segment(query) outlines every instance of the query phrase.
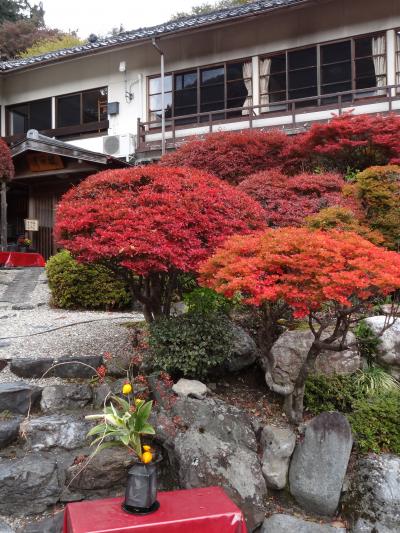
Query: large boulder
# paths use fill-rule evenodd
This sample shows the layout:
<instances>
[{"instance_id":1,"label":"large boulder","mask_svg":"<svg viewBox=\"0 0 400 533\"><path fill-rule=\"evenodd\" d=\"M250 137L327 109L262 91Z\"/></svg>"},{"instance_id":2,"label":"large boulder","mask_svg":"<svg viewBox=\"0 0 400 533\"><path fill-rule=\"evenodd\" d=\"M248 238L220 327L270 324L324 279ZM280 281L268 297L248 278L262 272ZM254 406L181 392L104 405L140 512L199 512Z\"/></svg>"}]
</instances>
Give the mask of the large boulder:
<instances>
[{"instance_id":1,"label":"large boulder","mask_svg":"<svg viewBox=\"0 0 400 533\"><path fill-rule=\"evenodd\" d=\"M377 350L377 355L378 361L382 366L386 367L389 371L396 379L400 380L400 321L398 318L396 322L379 337L380 341ZM365 319L365 321L371 329L376 335L380 335L386 319L388 318L384 316L376 316Z\"/></svg>"},{"instance_id":2,"label":"large boulder","mask_svg":"<svg viewBox=\"0 0 400 533\"><path fill-rule=\"evenodd\" d=\"M261 444L263 449L262 464L262 471L268 487L277 490L284 489L286 485L290 459L294 450L296 442L296 437L293 431L288 428L280 428L270 425L263 428L261 438Z\"/></svg>"},{"instance_id":3,"label":"large boulder","mask_svg":"<svg viewBox=\"0 0 400 533\"><path fill-rule=\"evenodd\" d=\"M393 455L371 455L360 457L355 468L355 473L351 481L344 507L352 526L352 533L368 533L372 532L383 533L398 533L400 529L400 457Z\"/></svg>"},{"instance_id":4,"label":"large boulder","mask_svg":"<svg viewBox=\"0 0 400 533\"><path fill-rule=\"evenodd\" d=\"M62 511L55 514L55 515L45 519L31 523L18 530L17 533L63 533L64 512ZM1 529L0 527L0 532L3 533Z\"/></svg>"},{"instance_id":5,"label":"large boulder","mask_svg":"<svg viewBox=\"0 0 400 533\"><path fill-rule=\"evenodd\" d=\"M55 362L60 366L55 366L54 372L55 376L62 378L90 378L96 375L96 369L103 364L103 356L80 356L72 358L67 356L59 359Z\"/></svg>"},{"instance_id":6,"label":"large boulder","mask_svg":"<svg viewBox=\"0 0 400 533\"><path fill-rule=\"evenodd\" d=\"M46 511L49 506L53 505L58 501L60 490L58 479L57 466L57 458L46 454L34 453L17 460L13 459L0 459L0 514L12 516L25 516L31 514L37 514Z\"/></svg>"},{"instance_id":7,"label":"large boulder","mask_svg":"<svg viewBox=\"0 0 400 533\"><path fill-rule=\"evenodd\" d=\"M46 451L55 448L70 450L82 447L88 444L86 435L91 425L87 421L71 416L57 415L29 419L21 424L21 431L26 440L26 447L28 450L41 451Z\"/></svg>"},{"instance_id":8,"label":"large boulder","mask_svg":"<svg viewBox=\"0 0 400 533\"><path fill-rule=\"evenodd\" d=\"M39 399L41 393L41 389L24 382L10 382L6 383L0 383L0 412L5 411L18 414L26 415Z\"/></svg>"},{"instance_id":9,"label":"large boulder","mask_svg":"<svg viewBox=\"0 0 400 533\"><path fill-rule=\"evenodd\" d=\"M13 358L10 364L10 370L16 375L20 377L29 379L36 378L40 378L46 373L45 377L52 377L53 373L50 369L54 363L54 359L50 358L35 359L29 358Z\"/></svg>"},{"instance_id":10,"label":"large boulder","mask_svg":"<svg viewBox=\"0 0 400 533\"><path fill-rule=\"evenodd\" d=\"M12 419L0 420L0 449L4 448L10 444L15 440L16 440L19 434L19 430L21 421L21 418L14 418Z\"/></svg>"},{"instance_id":11,"label":"large boulder","mask_svg":"<svg viewBox=\"0 0 400 533\"><path fill-rule=\"evenodd\" d=\"M42 393L41 401L40 405L43 412L55 412L76 409L80 409L86 406L92 399L92 390L89 385L73 384L67 384L65 385L57 385L44 387Z\"/></svg>"},{"instance_id":12,"label":"large boulder","mask_svg":"<svg viewBox=\"0 0 400 533\"><path fill-rule=\"evenodd\" d=\"M11 526L2 520L0 520L0 533L16 533L13 531L15 530L11 528Z\"/></svg>"},{"instance_id":13,"label":"large boulder","mask_svg":"<svg viewBox=\"0 0 400 533\"><path fill-rule=\"evenodd\" d=\"M266 485L262 474L260 461L257 452L257 443L250 419L240 410L221 401L212 399L198 400L188 398L177 400L169 413L161 412L156 421L156 432L167 445L171 464L175 465L180 486L184 488L192 488L222 485L234 501L244 512L250 524L260 521L264 514L264 499L266 495Z\"/></svg>"},{"instance_id":14,"label":"large boulder","mask_svg":"<svg viewBox=\"0 0 400 533\"><path fill-rule=\"evenodd\" d=\"M238 372L254 364L257 359L258 353L256 344L252 337L241 327L236 324L232 323L233 343L231 356L228 361L225 362L223 366L229 372Z\"/></svg>"},{"instance_id":15,"label":"large boulder","mask_svg":"<svg viewBox=\"0 0 400 533\"><path fill-rule=\"evenodd\" d=\"M305 360L308 352L314 340L314 336L310 330L288 330L281 335L273 345L270 352L268 360L268 367L266 377L268 385L279 393L288 394L292 392L294 383ZM349 332L347 338L348 343L354 344L354 348L338 352L322 352L317 358L315 365L315 371L319 373L330 375L335 373L340 374L352 373L361 367L361 359L355 345L355 337L353 333Z\"/></svg>"},{"instance_id":16,"label":"large boulder","mask_svg":"<svg viewBox=\"0 0 400 533\"><path fill-rule=\"evenodd\" d=\"M335 412L327 412L319 415L310 422L306 429L304 439L297 444L290 466L289 475L290 491L299 504L306 510L317 514L331 516L336 512L338 505L353 443L350 425L347 420L342 414Z\"/></svg>"},{"instance_id":17,"label":"large boulder","mask_svg":"<svg viewBox=\"0 0 400 533\"><path fill-rule=\"evenodd\" d=\"M323 524L307 521L285 514L276 514L264 520L260 533L288 533L292 532L301 533L346 533L346 528L337 528L328 524Z\"/></svg>"}]
</instances>

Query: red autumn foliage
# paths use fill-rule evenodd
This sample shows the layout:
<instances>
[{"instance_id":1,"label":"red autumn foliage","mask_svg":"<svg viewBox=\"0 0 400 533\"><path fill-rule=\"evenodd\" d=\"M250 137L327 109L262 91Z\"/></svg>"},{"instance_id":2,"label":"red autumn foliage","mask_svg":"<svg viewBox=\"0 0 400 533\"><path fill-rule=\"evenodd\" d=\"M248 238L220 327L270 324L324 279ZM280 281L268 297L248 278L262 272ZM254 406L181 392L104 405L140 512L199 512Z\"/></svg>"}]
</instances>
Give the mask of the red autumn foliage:
<instances>
[{"instance_id":1,"label":"red autumn foliage","mask_svg":"<svg viewBox=\"0 0 400 533\"><path fill-rule=\"evenodd\" d=\"M14 167L11 152L9 148L5 142L0 138L0 179L11 180L14 176Z\"/></svg>"},{"instance_id":2,"label":"red autumn foliage","mask_svg":"<svg viewBox=\"0 0 400 533\"><path fill-rule=\"evenodd\" d=\"M163 314L168 314L173 291L176 287L179 272L196 272L200 262L207 258L226 237L234 233L244 233L264 227L265 215L260 205L251 198L215 177L198 170L186 168L162 168L158 164L121 170L110 170L91 176L66 193L58 206L55 231L59 243L70 251L79 260L85 262L98 262L108 266L128 279L135 297L144 304L148 311L147 320Z\"/></svg>"},{"instance_id":3,"label":"red autumn foliage","mask_svg":"<svg viewBox=\"0 0 400 533\"><path fill-rule=\"evenodd\" d=\"M292 145L287 155L288 159L288 164L296 162L298 166L301 161L303 166L311 165L311 167L319 165L327 169L335 169L344 173L349 168L353 170L361 170L374 165L385 165L391 162L396 163L400 157L400 116L393 114L387 116L377 115L360 115L344 114L344 115L332 118L328 123L314 123L307 133L298 136L298 142Z\"/></svg>"},{"instance_id":4,"label":"red autumn foliage","mask_svg":"<svg viewBox=\"0 0 400 533\"><path fill-rule=\"evenodd\" d=\"M239 292L243 295L245 302L258 307L267 302L284 301L293 309L295 316L301 318L320 310L329 303L339 312L380 295L387 295L400 287L400 254L386 250L373 244L354 233L337 231L328 232L303 228L278 228L243 236L234 236L228 239L218 251L202 265L200 270L202 283L227 297L232 297Z\"/></svg>"},{"instance_id":5,"label":"red autumn foliage","mask_svg":"<svg viewBox=\"0 0 400 533\"><path fill-rule=\"evenodd\" d=\"M184 166L196 168L209 172L233 184L240 182L242 178L257 171L281 166L285 160L284 153L287 145L290 141L286 134L277 130L273 130L266 132L249 130L244 132L220 132L209 134L203 139L190 140L175 151L163 157L160 164L168 166Z\"/></svg>"},{"instance_id":6,"label":"red autumn foliage","mask_svg":"<svg viewBox=\"0 0 400 533\"><path fill-rule=\"evenodd\" d=\"M289 177L284 175L278 170L270 170L257 173L248 177L239 184L238 188L251 196L261 203L265 210L268 224L272 226L299 226L303 224L306 217L316 213L327 207L348 205L351 201L343 197L342 192L345 182L339 174L330 173L320 174L311 174L305 173Z\"/></svg>"}]
</instances>

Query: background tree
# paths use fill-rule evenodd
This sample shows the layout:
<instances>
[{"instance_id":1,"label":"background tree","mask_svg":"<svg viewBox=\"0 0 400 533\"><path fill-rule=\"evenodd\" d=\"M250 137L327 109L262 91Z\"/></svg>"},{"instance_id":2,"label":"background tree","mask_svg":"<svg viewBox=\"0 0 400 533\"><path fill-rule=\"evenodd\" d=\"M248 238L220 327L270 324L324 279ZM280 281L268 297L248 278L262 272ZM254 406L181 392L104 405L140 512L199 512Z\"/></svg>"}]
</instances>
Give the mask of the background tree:
<instances>
[{"instance_id":1,"label":"background tree","mask_svg":"<svg viewBox=\"0 0 400 533\"><path fill-rule=\"evenodd\" d=\"M363 312L372 304L375 298L385 296L400 288L400 254L383 249L353 233L335 231L327 232L302 228L280 228L250 235L231 237L200 269L202 283L229 298L241 293L244 302L259 309L262 317L268 316L265 310L271 304L283 302L291 308L295 318L307 318L314 339L293 387L278 391L285 394L285 411L290 421L297 423L302 419L305 381L318 356L322 351L335 352L350 348L346 342L349 327L360 320ZM266 380L269 386L275 389L268 367L268 353L263 353L263 360L266 371ZM394 322L389 315L385 324L386 329Z\"/></svg>"},{"instance_id":2,"label":"background tree","mask_svg":"<svg viewBox=\"0 0 400 533\"><path fill-rule=\"evenodd\" d=\"M0 191L1 211L0 234L0 242L2 251L7 249L7 201L6 194L7 182L14 177L14 169L11 152L6 143L0 138L0 185L1 189Z\"/></svg>"},{"instance_id":3,"label":"background tree","mask_svg":"<svg viewBox=\"0 0 400 533\"><path fill-rule=\"evenodd\" d=\"M206 259L226 237L234 233L244 233L265 227L265 216L260 205L249 197L215 177L195 169L181 168L162 168L157 165L122 170L106 171L90 177L65 194L58 207L55 230L58 242L67 249L81 262L98 263L107 266L128 282L133 296L143 304L146 320L151 321L162 316L169 316L172 297L178 286L180 273L195 273L200 262Z\"/></svg>"},{"instance_id":4,"label":"background tree","mask_svg":"<svg viewBox=\"0 0 400 533\"><path fill-rule=\"evenodd\" d=\"M66 48L70 48L84 44L85 41L79 39L76 35L72 34L58 34L51 37L45 38L37 41L31 46L21 53L20 52L20 57L26 58L48 53L51 52Z\"/></svg>"},{"instance_id":5,"label":"background tree","mask_svg":"<svg viewBox=\"0 0 400 533\"><path fill-rule=\"evenodd\" d=\"M211 3L206 2L197 6L192 7L190 11L184 12L178 12L172 16L171 20L176 20L184 17L195 16L209 13L215 10L221 9L244 4L248 3L253 0L219 0L219 1Z\"/></svg>"}]
</instances>

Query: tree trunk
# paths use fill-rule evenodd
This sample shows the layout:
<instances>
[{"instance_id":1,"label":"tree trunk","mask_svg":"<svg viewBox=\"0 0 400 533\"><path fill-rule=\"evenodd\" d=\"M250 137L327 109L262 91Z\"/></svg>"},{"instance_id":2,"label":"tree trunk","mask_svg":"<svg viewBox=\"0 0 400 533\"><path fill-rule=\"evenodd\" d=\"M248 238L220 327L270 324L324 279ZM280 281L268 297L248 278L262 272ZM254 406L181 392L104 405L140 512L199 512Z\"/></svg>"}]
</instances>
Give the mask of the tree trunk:
<instances>
[{"instance_id":1,"label":"tree trunk","mask_svg":"<svg viewBox=\"0 0 400 533\"><path fill-rule=\"evenodd\" d=\"M289 421L294 424L298 424L303 420L304 402L304 397L305 383L310 371L313 369L316 359L321 351L322 350L313 343L301 368L298 376L295 382L293 392L285 397L284 406L284 411Z\"/></svg>"},{"instance_id":2,"label":"tree trunk","mask_svg":"<svg viewBox=\"0 0 400 533\"><path fill-rule=\"evenodd\" d=\"M7 250L7 196L6 192L7 190L6 181L2 179L1 184L1 235L0 244L2 252Z\"/></svg>"}]
</instances>

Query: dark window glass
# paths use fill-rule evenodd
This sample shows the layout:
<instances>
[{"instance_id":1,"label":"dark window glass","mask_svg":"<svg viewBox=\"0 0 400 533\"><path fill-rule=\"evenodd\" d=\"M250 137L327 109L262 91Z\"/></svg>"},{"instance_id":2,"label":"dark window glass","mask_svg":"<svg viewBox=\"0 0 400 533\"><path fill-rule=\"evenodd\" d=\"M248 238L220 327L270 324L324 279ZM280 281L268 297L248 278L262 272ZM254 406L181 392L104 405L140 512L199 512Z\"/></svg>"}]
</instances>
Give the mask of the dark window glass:
<instances>
[{"instance_id":1,"label":"dark window glass","mask_svg":"<svg viewBox=\"0 0 400 533\"><path fill-rule=\"evenodd\" d=\"M228 82L227 89L227 97L228 99L237 98L242 98L243 100L247 98L248 92L245 85L243 80L239 81L237 81L229 83Z\"/></svg>"},{"instance_id":2,"label":"dark window glass","mask_svg":"<svg viewBox=\"0 0 400 533\"><path fill-rule=\"evenodd\" d=\"M289 70L298 69L316 65L317 59L317 51L315 46L310 48L302 49L301 50L289 52L288 56L289 58Z\"/></svg>"},{"instance_id":3,"label":"dark window glass","mask_svg":"<svg viewBox=\"0 0 400 533\"><path fill-rule=\"evenodd\" d=\"M363 89L372 87L376 87L376 77L374 76L375 77L357 78L356 81L356 88L359 89ZM359 95L362 96L362 94Z\"/></svg>"},{"instance_id":4,"label":"dark window glass","mask_svg":"<svg viewBox=\"0 0 400 533\"><path fill-rule=\"evenodd\" d=\"M196 114L197 110L197 106L188 106L186 107L175 107L175 116L179 116ZM189 119L190 121L193 119ZM187 123L186 120L185 123Z\"/></svg>"},{"instance_id":5,"label":"dark window glass","mask_svg":"<svg viewBox=\"0 0 400 533\"><path fill-rule=\"evenodd\" d=\"M63 127L72 126L81 124L81 104L80 106L81 94L77 94L58 98L57 105L57 127Z\"/></svg>"},{"instance_id":6,"label":"dark window glass","mask_svg":"<svg viewBox=\"0 0 400 533\"><path fill-rule=\"evenodd\" d=\"M286 99L286 92L276 92L278 93L274 93L270 94L269 100L271 103L276 102L285 101Z\"/></svg>"},{"instance_id":7,"label":"dark window glass","mask_svg":"<svg viewBox=\"0 0 400 533\"><path fill-rule=\"evenodd\" d=\"M194 71L193 72L189 72L181 74L177 74L175 77L175 90L180 90L190 88L196 88L197 86L197 73L198 72Z\"/></svg>"},{"instance_id":8,"label":"dark window glass","mask_svg":"<svg viewBox=\"0 0 400 533\"><path fill-rule=\"evenodd\" d=\"M40 130L44 130L51 129L52 123L51 117L52 113L51 99L47 99L39 101L30 103L30 113L29 128Z\"/></svg>"},{"instance_id":9,"label":"dark window glass","mask_svg":"<svg viewBox=\"0 0 400 533\"><path fill-rule=\"evenodd\" d=\"M201 72L201 83L204 87L204 85L219 84L224 83L225 78L224 71L224 67L214 67L216 68L203 69Z\"/></svg>"},{"instance_id":10,"label":"dark window glass","mask_svg":"<svg viewBox=\"0 0 400 533\"><path fill-rule=\"evenodd\" d=\"M351 61L351 41L345 41L343 42L337 43L321 46L321 62L322 64L339 62L344 61Z\"/></svg>"},{"instance_id":11,"label":"dark window glass","mask_svg":"<svg viewBox=\"0 0 400 533\"><path fill-rule=\"evenodd\" d=\"M202 87L201 92L200 99L202 106L207 104L216 102L220 102L224 103L224 85L214 85L216 86ZM222 104L221 108L225 107Z\"/></svg>"},{"instance_id":12,"label":"dark window glass","mask_svg":"<svg viewBox=\"0 0 400 533\"><path fill-rule=\"evenodd\" d=\"M321 93L324 94L335 93L339 92L350 91L351 89L351 81L347 81L342 83L332 84L324 86L321 87Z\"/></svg>"},{"instance_id":13,"label":"dark window glass","mask_svg":"<svg viewBox=\"0 0 400 533\"><path fill-rule=\"evenodd\" d=\"M278 74L272 75L269 77L269 83L268 87L270 92L282 91L286 91L286 75L287 74L283 73L282 74Z\"/></svg>"},{"instance_id":14,"label":"dark window glass","mask_svg":"<svg viewBox=\"0 0 400 533\"><path fill-rule=\"evenodd\" d=\"M322 66L321 71L321 82L323 85L326 84L335 83L345 81L351 81L351 62L346 62L344 63L340 63Z\"/></svg>"},{"instance_id":15,"label":"dark window glass","mask_svg":"<svg viewBox=\"0 0 400 533\"><path fill-rule=\"evenodd\" d=\"M298 99L311 97L317 95L317 87L308 87L310 88L299 89L293 90L289 92L289 98L292 99ZM315 100L308 102L304 102L303 105L312 105L313 101Z\"/></svg>"},{"instance_id":16,"label":"dark window glass","mask_svg":"<svg viewBox=\"0 0 400 533\"><path fill-rule=\"evenodd\" d=\"M284 54L271 57L271 66L270 70L271 74L285 71L286 69L286 56L287 55Z\"/></svg>"},{"instance_id":17,"label":"dark window glass","mask_svg":"<svg viewBox=\"0 0 400 533\"><path fill-rule=\"evenodd\" d=\"M176 91L174 95L174 100L175 108L186 106L197 105L197 90L195 89L187 89L189 90Z\"/></svg>"},{"instance_id":18,"label":"dark window glass","mask_svg":"<svg viewBox=\"0 0 400 533\"><path fill-rule=\"evenodd\" d=\"M10 115L11 127L10 129L12 134L18 134L25 133L29 128L29 121L28 123L29 115L29 109L28 105L21 105L13 107L10 111Z\"/></svg>"},{"instance_id":19,"label":"dark window glass","mask_svg":"<svg viewBox=\"0 0 400 533\"><path fill-rule=\"evenodd\" d=\"M239 62L241 63L229 63L227 66L227 79L228 81L233 80L239 80L243 79L243 68L244 62Z\"/></svg>"},{"instance_id":20,"label":"dark window glass","mask_svg":"<svg viewBox=\"0 0 400 533\"><path fill-rule=\"evenodd\" d=\"M356 60L356 78L358 79L364 77L375 78L375 70L374 63L372 58L365 58L367 59L362 59Z\"/></svg>"},{"instance_id":21,"label":"dark window glass","mask_svg":"<svg viewBox=\"0 0 400 533\"><path fill-rule=\"evenodd\" d=\"M361 57L371 56L372 54L372 38L370 37L367 37L363 38L355 39L355 56L356 58Z\"/></svg>"},{"instance_id":22,"label":"dark window glass","mask_svg":"<svg viewBox=\"0 0 400 533\"><path fill-rule=\"evenodd\" d=\"M304 88L312 86L316 86L317 82L317 68L312 68L310 69L306 69L295 71L289 72L289 90L291 91L297 89Z\"/></svg>"},{"instance_id":23,"label":"dark window glass","mask_svg":"<svg viewBox=\"0 0 400 533\"><path fill-rule=\"evenodd\" d=\"M104 104L104 95L102 95L100 90L84 93L82 95L82 115L83 123L88 123L97 121L101 120L102 111L102 107Z\"/></svg>"}]
</instances>

